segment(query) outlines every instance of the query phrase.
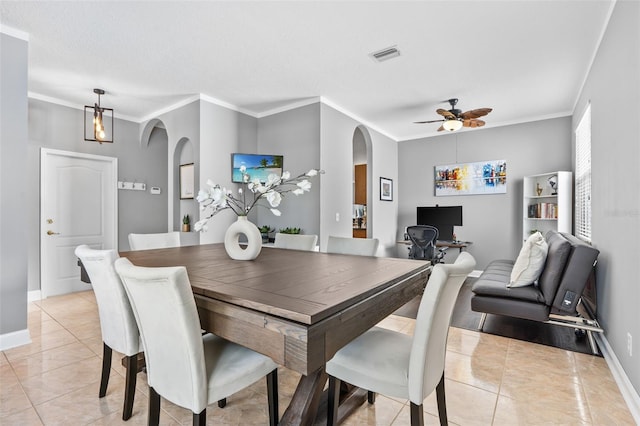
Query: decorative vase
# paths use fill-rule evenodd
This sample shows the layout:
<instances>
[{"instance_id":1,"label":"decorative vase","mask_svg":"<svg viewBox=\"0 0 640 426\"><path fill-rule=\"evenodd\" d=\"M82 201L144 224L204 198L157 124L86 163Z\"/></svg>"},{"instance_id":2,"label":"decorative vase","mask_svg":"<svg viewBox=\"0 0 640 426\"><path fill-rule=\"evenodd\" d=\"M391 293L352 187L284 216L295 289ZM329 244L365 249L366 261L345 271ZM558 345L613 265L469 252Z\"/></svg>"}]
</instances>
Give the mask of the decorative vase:
<instances>
[{"instance_id":1,"label":"decorative vase","mask_svg":"<svg viewBox=\"0 0 640 426\"><path fill-rule=\"evenodd\" d=\"M238 216L237 221L232 224L227 230L225 234L224 243L225 249L227 253L232 259L239 260L254 260L259 254L262 247L262 239L261 234L256 225L249 221L246 216ZM241 245L239 239L241 234L245 236L247 241Z\"/></svg>"}]
</instances>

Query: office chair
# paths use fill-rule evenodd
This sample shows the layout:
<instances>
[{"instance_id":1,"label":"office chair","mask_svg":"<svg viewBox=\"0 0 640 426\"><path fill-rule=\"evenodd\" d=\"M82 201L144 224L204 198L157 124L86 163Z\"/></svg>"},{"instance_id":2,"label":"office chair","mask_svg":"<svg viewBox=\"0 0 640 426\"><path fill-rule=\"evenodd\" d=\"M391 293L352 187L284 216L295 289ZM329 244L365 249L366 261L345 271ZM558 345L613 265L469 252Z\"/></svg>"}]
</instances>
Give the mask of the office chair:
<instances>
[{"instance_id":1,"label":"office chair","mask_svg":"<svg viewBox=\"0 0 640 426\"><path fill-rule=\"evenodd\" d=\"M428 225L416 225L407 227L407 234L412 244L409 249L409 259L428 260L435 264L443 262L446 249L447 248L437 249L436 244L439 234L438 228Z\"/></svg>"}]
</instances>

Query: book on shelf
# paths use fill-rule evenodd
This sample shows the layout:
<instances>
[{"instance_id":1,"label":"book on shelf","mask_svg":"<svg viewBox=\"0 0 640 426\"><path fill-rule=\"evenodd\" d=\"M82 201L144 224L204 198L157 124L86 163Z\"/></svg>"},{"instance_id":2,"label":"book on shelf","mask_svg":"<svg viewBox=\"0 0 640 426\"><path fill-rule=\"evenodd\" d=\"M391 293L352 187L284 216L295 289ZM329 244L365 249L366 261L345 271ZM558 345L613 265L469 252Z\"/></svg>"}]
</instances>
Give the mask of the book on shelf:
<instances>
[{"instance_id":1,"label":"book on shelf","mask_svg":"<svg viewBox=\"0 0 640 426\"><path fill-rule=\"evenodd\" d=\"M528 207L528 218L553 219L558 219L558 207L556 203L537 203L535 204L530 204Z\"/></svg>"}]
</instances>

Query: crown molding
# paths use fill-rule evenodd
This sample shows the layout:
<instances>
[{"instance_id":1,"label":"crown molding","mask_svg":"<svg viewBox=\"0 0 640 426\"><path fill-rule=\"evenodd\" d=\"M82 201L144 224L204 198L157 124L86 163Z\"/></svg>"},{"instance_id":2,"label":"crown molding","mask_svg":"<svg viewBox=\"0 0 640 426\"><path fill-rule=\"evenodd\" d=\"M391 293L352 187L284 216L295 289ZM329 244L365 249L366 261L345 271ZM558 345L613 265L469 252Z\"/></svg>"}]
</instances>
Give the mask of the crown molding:
<instances>
[{"instance_id":1,"label":"crown molding","mask_svg":"<svg viewBox=\"0 0 640 426\"><path fill-rule=\"evenodd\" d=\"M383 130L377 126L369 122L354 114L337 104L325 97L320 97L320 102L336 110L371 129L391 139L396 142L400 141L397 137Z\"/></svg>"},{"instance_id":2,"label":"crown molding","mask_svg":"<svg viewBox=\"0 0 640 426\"><path fill-rule=\"evenodd\" d=\"M28 33L6 25L0 24L0 33L1 33L23 40L27 42L29 41L29 35Z\"/></svg>"}]
</instances>

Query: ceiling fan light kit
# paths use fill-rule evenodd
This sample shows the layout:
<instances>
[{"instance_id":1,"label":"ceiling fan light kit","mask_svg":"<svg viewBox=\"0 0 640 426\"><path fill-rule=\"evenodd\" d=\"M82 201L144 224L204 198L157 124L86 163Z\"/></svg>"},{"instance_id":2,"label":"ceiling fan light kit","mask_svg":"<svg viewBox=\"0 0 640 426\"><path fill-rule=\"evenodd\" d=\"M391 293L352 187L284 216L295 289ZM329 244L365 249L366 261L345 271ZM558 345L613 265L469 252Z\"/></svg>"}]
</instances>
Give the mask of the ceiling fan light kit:
<instances>
[{"instance_id":1,"label":"ceiling fan light kit","mask_svg":"<svg viewBox=\"0 0 640 426\"><path fill-rule=\"evenodd\" d=\"M457 119L453 119L449 120L446 120L442 125L443 129L451 132L456 131L462 128L463 126L463 122Z\"/></svg>"},{"instance_id":2,"label":"ceiling fan light kit","mask_svg":"<svg viewBox=\"0 0 640 426\"><path fill-rule=\"evenodd\" d=\"M414 122L416 124L423 124L440 122L443 123L438 129L438 131L446 130L451 132L459 130L463 127L475 128L485 126L485 121L477 119L493 111L491 108L480 108L463 112L455 107L458 101L458 98L452 98L447 101L451 106L451 110L446 110L439 108L435 111L440 115L444 117L443 119Z\"/></svg>"}]
</instances>

